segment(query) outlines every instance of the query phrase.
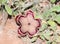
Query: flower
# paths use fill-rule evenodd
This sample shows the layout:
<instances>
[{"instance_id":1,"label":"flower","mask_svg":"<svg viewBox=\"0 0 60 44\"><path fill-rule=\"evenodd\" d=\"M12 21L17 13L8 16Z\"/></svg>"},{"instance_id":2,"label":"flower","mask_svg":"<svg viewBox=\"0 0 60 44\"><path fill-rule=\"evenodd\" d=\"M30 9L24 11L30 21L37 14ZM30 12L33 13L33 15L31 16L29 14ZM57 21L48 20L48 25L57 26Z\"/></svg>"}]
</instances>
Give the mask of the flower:
<instances>
[{"instance_id":1,"label":"flower","mask_svg":"<svg viewBox=\"0 0 60 44\"><path fill-rule=\"evenodd\" d=\"M40 21L42 20L38 19L34 19L34 13L30 10L28 10L25 15L18 15L16 18L16 22L19 26L18 33L19 34L22 36L26 36L28 33L29 37L32 37L36 32L37 34L38 28L41 26Z\"/></svg>"}]
</instances>

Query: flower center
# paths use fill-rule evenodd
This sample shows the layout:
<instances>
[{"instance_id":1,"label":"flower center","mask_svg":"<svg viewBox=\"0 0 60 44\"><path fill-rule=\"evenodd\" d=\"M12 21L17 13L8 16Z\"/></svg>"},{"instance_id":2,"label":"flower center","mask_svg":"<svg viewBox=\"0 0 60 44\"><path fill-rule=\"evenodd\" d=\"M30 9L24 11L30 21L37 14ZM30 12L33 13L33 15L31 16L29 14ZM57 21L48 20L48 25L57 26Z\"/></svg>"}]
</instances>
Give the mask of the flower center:
<instances>
[{"instance_id":1,"label":"flower center","mask_svg":"<svg viewBox=\"0 0 60 44\"><path fill-rule=\"evenodd\" d=\"M28 23L28 25L31 25L31 23Z\"/></svg>"}]
</instances>

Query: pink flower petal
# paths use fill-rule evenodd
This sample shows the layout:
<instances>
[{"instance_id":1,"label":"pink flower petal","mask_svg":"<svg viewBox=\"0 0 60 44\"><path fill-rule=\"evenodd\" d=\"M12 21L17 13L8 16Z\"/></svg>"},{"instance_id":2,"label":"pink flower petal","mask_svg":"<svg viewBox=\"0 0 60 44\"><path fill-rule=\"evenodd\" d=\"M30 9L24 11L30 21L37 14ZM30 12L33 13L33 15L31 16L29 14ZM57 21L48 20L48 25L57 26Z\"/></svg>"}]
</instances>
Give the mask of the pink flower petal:
<instances>
[{"instance_id":1,"label":"pink flower petal","mask_svg":"<svg viewBox=\"0 0 60 44\"><path fill-rule=\"evenodd\" d=\"M34 35L35 34L37 29L35 29L37 28L33 26L29 26L29 30L28 31L30 35Z\"/></svg>"},{"instance_id":2,"label":"pink flower petal","mask_svg":"<svg viewBox=\"0 0 60 44\"><path fill-rule=\"evenodd\" d=\"M34 19L34 13L30 10L26 12L26 16L22 16L21 14L21 16L17 16L16 21L16 22L21 25L18 31L18 33L22 36L24 36L28 34L29 36L30 37L31 37L37 32L39 27L40 27L41 23L40 25L40 19ZM20 23L21 23L22 24L20 24Z\"/></svg>"},{"instance_id":3,"label":"pink flower petal","mask_svg":"<svg viewBox=\"0 0 60 44\"><path fill-rule=\"evenodd\" d=\"M27 34L22 32L20 27L19 26L18 33L19 34L24 37L25 36L27 36L25 35Z\"/></svg>"},{"instance_id":4,"label":"pink flower petal","mask_svg":"<svg viewBox=\"0 0 60 44\"><path fill-rule=\"evenodd\" d=\"M39 25L39 22L35 20L33 20L31 24L36 27Z\"/></svg>"},{"instance_id":5,"label":"pink flower petal","mask_svg":"<svg viewBox=\"0 0 60 44\"><path fill-rule=\"evenodd\" d=\"M19 22L20 15L16 16L15 20L18 25L20 25L20 20Z\"/></svg>"},{"instance_id":6,"label":"pink flower petal","mask_svg":"<svg viewBox=\"0 0 60 44\"><path fill-rule=\"evenodd\" d=\"M27 25L28 23L27 18L23 17L20 18L20 23L23 25Z\"/></svg>"},{"instance_id":7,"label":"pink flower petal","mask_svg":"<svg viewBox=\"0 0 60 44\"><path fill-rule=\"evenodd\" d=\"M24 25L21 27L21 31L25 33L26 32L28 31L29 27L30 26Z\"/></svg>"},{"instance_id":8,"label":"pink flower petal","mask_svg":"<svg viewBox=\"0 0 60 44\"><path fill-rule=\"evenodd\" d=\"M34 15L32 11L28 11L27 14L27 18L29 23L32 23L30 24L36 27L38 27L36 26L40 27L40 23L39 25L40 21L39 20L41 19L34 19Z\"/></svg>"}]
</instances>

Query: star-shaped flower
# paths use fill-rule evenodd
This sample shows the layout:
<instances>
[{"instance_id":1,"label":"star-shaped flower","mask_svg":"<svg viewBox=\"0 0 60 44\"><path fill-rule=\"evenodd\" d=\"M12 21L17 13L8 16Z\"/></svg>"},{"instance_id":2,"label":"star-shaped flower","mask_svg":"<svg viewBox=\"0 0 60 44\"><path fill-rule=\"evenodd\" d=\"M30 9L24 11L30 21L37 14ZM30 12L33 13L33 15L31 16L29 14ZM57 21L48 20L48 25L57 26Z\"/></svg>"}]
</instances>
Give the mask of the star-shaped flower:
<instances>
[{"instance_id":1,"label":"star-shaped flower","mask_svg":"<svg viewBox=\"0 0 60 44\"><path fill-rule=\"evenodd\" d=\"M30 38L31 37L36 33L37 33L38 30L41 25L40 22L42 20L38 19L34 19L34 14L31 10L27 10L29 11L26 11L25 17L24 15L18 15L16 18L16 23L20 26L18 30L18 34L21 34L19 35L24 36L28 34Z\"/></svg>"}]
</instances>

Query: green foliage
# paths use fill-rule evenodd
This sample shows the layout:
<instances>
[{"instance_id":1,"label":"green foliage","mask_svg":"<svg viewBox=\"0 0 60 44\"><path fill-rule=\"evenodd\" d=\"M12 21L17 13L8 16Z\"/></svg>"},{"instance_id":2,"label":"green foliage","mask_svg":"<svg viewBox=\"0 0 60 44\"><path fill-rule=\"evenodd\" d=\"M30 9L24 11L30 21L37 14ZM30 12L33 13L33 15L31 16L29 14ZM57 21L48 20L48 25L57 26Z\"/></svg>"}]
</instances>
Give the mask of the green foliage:
<instances>
[{"instance_id":1,"label":"green foliage","mask_svg":"<svg viewBox=\"0 0 60 44\"><path fill-rule=\"evenodd\" d=\"M8 14L11 15L12 15L12 9L9 7L10 6L5 4L5 8Z\"/></svg>"},{"instance_id":2,"label":"green foliage","mask_svg":"<svg viewBox=\"0 0 60 44\"><path fill-rule=\"evenodd\" d=\"M56 0L50 0L50 2L54 3Z\"/></svg>"},{"instance_id":3,"label":"green foliage","mask_svg":"<svg viewBox=\"0 0 60 44\"><path fill-rule=\"evenodd\" d=\"M39 36L42 40L46 40L46 44L51 44L52 43L52 44L57 44L57 42L60 42L60 36L58 36L58 34L56 33L57 27L58 26L57 23L60 24L60 14L58 14L56 12L60 12L60 5L54 5L54 4L52 4L52 7L50 9L46 9L46 10L45 9L43 13L40 13L35 10L37 8L33 9L35 12L36 15L35 15L35 18L41 18L43 23L41 23L41 27L39 28L39 34L37 36L39 35ZM50 0L51 3L55 3L56 0ZM51 37L53 36L53 39L51 40ZM51 34L54 34L51 36ZM55 22L55 21L57 21ZM58 22L56 23L56 22ZM43 21L44 21L44 22ZM52 31L52 32L51 31ZM57 34L57 35L56 35ZM55 35L56 35L56 36ZM48 41L47 41L48 40Z\"/></svg>"},{"instance_id":4,"label":"green foliage","mask_svg":"<svg viewBox=\"0 0 60 44\"><path fill-rule=\"evenodd\" d=\"M41 13L38 12L37 14L36 11L34 16L36 20L36 18L40 19L38 18L43 19L41 15L38 15Z\"/></svg>"},{"instance_id":5,"label":"green foliage","mask_svg":"<svg viewBox=\"0 0 60 44\"><path fill-rule=\"evenodd\" d=\"M50 30L46 30L42 33L45 33L42 35L46 38L44 39L50 40L51 31Z\"/></svg>"},{"instance_id":6,"label":"green foliage","mask_svg":"<svg viewBox=\"0 0 60 44\"><path fill-rule=\"evenodd\" d=\"M5 4L7 1L8 0L0 0L0 4Z\"/></svg>"},{"instance_id":7,"label":"green foliage","mask_svg":"<svg viewBox=\"0 0 60 44\"><path fill-rule=\"evenodd\" d=\"M52 44L58 44L56 42L52 42Z\"/></svg>"},{"instance_id":8,"label":"green foliage","mask_svg":"<svg viewBox=\"0 0 60 44\"><path fill-rule=\"evenodd\" d=\"M49 41L47 41L46 44L51 44L51 42Z\"/></svg>"},{"instance_id":9,"label":"green foliage","mask_svg":"<svg viewBox=\"0 0 60 44\"><path fill-rule=\"evenodd\" d=\"M55 38L55 40L56 42L60 42L60 36L56 35Z\"/></svg>"},{"instance_id":10,"label":"green foliage","mask_svg":"<svg viewBox=\"0 0 60 44\"><path fill-rule=\"evenodd\" d=\"M0 0L0 5L2 2L2 0Z\"/></svg>"},{"instance_id":11,"label":"green foliage","mask_svg":"<svg viewBox=\"0 0 60 44\"><path fill-rule=\"evenodd\" d=\"M32 43L36 41L37 39L37 37L33 37L31 40Z\"/></svg>"},{"instance_id":12,"label":"green foliage","mask_svg":"<svg viewBox=\"0 0 60 44\"><path fill-rule=\"evenodd\" d=\"M5 4L7 1L8 0L2 0L2 4Z\"/></svg>"},{"instance_id":13,"label":"green foliage","mask_svg":"<svg viewBox=\"0 0 60 44\"><path fill-rule=\"evenodd\" d=\"M48 28L47 23L42 23L42 25L40 29L38 30L41 31L46 30Z\"/></svg>"},{"instance_id":14,"label":"green foliage","mask_svg":"<svg viewBox=\"0 0 60 44\"><path fill-rule=\"evenodd\" d=\"M43 34L40 34L40 38L43 40L45 40L45 36L44 38Z\"/></svg>"},{"instance_id":15,"label":"green foliage","mask_svg":"<svg viewBox=\"0 0 60 44\"><path fill-rule=\"evenodd\" d=\"M47 22L51 27L51 28L54 32L56 30L56 26L57 26L55 22L51 20L47 21Z\"/></svg>"},{"instance_id":16,"label":"green foliage","mask_svg":"<svg viewBox=\"0 0 60 44\"><path fill-rule=\"evenodd\" d=\"M60 12L60 5L54 5L51 9L50 11L55 11Z\"/></svg>"},{"instance_id":17,"label":"green foliage","mask_svg":"<svg viewBox=\"0 0 60 44\"><path fill-rule=\"evenodd\" d=\"M13 11L12 14L14 15L16 15L20 12L16 11Z\"/></svg>"},{"instance_id":18,"label":"green foliage","mask_svg":"<svg viewBox=\"0 0 60 44\"><path fill-rule=\"evenodd\" d=\"M54 20L58 23L60 24L60 15L57 15Z\"/></svg>"}]
</instances>

